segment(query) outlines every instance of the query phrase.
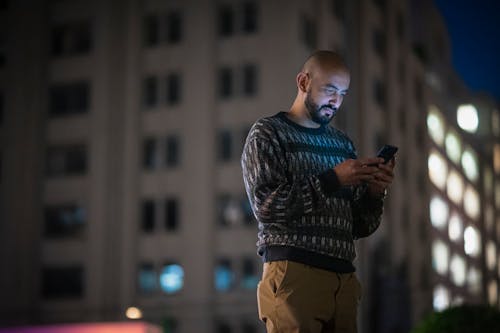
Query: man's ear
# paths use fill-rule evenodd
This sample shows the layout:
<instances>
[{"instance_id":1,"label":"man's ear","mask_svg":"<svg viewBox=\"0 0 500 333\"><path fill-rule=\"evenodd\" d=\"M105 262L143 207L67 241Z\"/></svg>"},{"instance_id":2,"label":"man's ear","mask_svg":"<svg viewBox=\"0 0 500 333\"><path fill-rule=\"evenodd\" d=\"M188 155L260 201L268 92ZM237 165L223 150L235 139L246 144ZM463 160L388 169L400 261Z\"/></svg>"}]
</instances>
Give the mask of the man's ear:
<instances>
[{"instance_id":1,"label":"man's ear","mask_svg":"<svg viewBox=\"0 0 500 333\"><path fill-rule=\"evenodd\" d=\"M309 74L304 72L299 72L297 75L296 80L298 89L302 92L307 92L307 90L309 82Z\"/></svg>"}]
</instances>

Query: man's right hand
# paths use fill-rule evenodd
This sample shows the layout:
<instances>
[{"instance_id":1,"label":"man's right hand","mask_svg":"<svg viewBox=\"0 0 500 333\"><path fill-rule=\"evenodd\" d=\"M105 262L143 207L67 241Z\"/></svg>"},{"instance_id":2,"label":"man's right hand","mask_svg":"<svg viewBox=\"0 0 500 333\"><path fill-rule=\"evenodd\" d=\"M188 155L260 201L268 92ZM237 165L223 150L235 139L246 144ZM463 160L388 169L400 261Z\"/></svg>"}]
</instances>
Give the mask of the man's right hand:
<instances>
[{"instance_id":1,"label":"man's right hand","mask_svg":"<svg viewBox=\"0 0 500 333\"><path fill-rule=\"evenodd\" d=\"M379 171L378 164L384 162L383 158L374 157L376 158L353 159L349 159L335 166L334 169L341 186L358 185L364 182L371 182L374 178L374 174Z\"/></svg>"}]
</instances>

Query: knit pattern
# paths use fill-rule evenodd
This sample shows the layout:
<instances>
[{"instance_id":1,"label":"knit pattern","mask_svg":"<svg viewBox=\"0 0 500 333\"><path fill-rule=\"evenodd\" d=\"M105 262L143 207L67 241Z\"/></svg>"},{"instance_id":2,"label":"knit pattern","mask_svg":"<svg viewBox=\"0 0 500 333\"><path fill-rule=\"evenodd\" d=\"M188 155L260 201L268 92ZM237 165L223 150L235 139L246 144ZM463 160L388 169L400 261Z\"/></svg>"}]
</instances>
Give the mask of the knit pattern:
<instances>
[{"instance_id":1,"label":"knit pattern","mask_svg":"<svg viewBox=\"0 0 500 333\"><path fill-rule=\"evenodd\" d=\"M306 128L293 123L283 112L276 115L258 120L251 129L247 138L241 160L246 191L259 227L257 246L262 247L277 245L295 247L336 258L352 261L355 257L354 239L368 236L376 230L380 223L383 203L381 199L372 199L366 192L366 187L343 187L337 186L335 191L327 191L327 185L322 175L344 160L357 158L353 143L344 133L330 126L323 126L317 129Z\"/></svg>"}]
</instances>

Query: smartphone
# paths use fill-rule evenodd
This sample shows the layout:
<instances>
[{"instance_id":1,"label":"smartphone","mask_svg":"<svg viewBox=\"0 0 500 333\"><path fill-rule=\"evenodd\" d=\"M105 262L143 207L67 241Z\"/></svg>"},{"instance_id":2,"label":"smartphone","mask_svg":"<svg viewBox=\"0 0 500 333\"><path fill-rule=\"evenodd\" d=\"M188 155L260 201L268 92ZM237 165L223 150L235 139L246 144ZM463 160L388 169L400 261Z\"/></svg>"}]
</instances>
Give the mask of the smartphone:
<instances>
[{"instance_id":1,"label":"smartphone","mask_svg":"<svg viewBox=\"0 0 500 333\"><path fill-rule=\"evenodd\" d=\"M390 145L385 145L378 151L377 156L378 157L384 158L384 164L388 163L394 156L397 151L398 151L398 147Z\"/></svg>"}]
</instances>

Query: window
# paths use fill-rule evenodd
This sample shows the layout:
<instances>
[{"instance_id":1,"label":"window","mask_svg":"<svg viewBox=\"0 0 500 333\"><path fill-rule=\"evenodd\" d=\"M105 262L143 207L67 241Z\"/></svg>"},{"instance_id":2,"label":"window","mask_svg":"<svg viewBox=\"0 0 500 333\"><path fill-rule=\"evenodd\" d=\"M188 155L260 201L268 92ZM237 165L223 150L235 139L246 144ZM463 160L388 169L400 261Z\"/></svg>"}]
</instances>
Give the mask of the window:
<instances>
[{"instance_id":1,"label":"window","mask_svg":"<svg viewBox=\"0 0 500 333\"><path fill-rule=\"evenodd\" d=\"M253 33L257 31L257 21L258 11L256 3L252 1L248 1L243 3L243 24L242 28L243 32L248 33Z\"/></svg>"},{"instance_id":2,"label":"window","mask_svg":"<svg viewBox=\"0 0 500 333\"><path fill-rule=\"evenodd\" d=\"M81 81L77 82L60 84L55 84L50 87L50 94L49 111L50 115L54 117L61 116L84 113L88 112L90 101L90 90L89 83L85 81Z\"/></svg>"},{"instance_id":3,"label":"window","mask_svg":"<svg viewBox=\"0 0 500 333\"><path fill-rule=\"evenodd\" d=\"M175 10L171 10L171 11L157 15L158 14L149 14L144 17L143 24L143 35L144 45L147 47L153 47L159 45L160 43L173 44L179 43L183 37L183 21L182 12Z\"/></svg>"},{"instance_id":4,"label":"window","mask_svg":"<svg viewBox=\"0 0 500 333\"><path fill-rule=\"evenodd\" d=\"M155 169L159 167L159 160L157 152L157 140L153 138L146 138L143 143L143 165L144 169L151 170Z\"/></svg>"},{"instance_id":5,"label":"window","mask_svg":"<svg viewBox=\"0 0 500 333\"><path fill-rule=\"evenodd\" d=\"M179 165L180 155L180 147L179 138L176 136L171 135L173 136L168 136L166 139L166 166L169 167L174 167L178 165Z\"/></svg>"},{"instance_id":6,"label":"window","mask_svg":"<svg viewBox=\"0 0 500 333\"><path fill-rule=\"evenodd\" d=\"M90 21L83 21L77 22L53 26L52 30L52 54L55 56L70 56L86 54L90 52L92 48L91 26Z\"/></svg>"},{"instance_id":7,"label":"window","mask_svg":"<svg viewBox=\"0 0 500 333\"><path fill-rule=\"evenodd\" d=\"M46 299L60 299L79 298L83 297L84 291L84 269L80 266L70 266L68 267L46 267L42 269L42 297Z\"/></svg>"},{"instance_id":8,"label":"window","mask_svg":"<svg viewBox=\"0 0 500 333\"><path fill-rule=\"evenodd\" d=\"M219 35L223 37L227 37L232 35L234 31L234 13L232 7L228 5L222 5L219 7L218 14L218 31Z\"/></svg>"},{"instance_id":9,"label":"window","mask_svg":"<svg viewBox=\"0 0 500 333\"><path fill-rule=\"evenodd\" d=\"M180 42L182 38L182 14L178 11L170 11L166 16L166 39L167 43L172 44Z\"/></svg>"},{"instance_id":10,"label":"window","mask_svg":"<svg viewBox=\"0 0 500 333\"><path fill-rule=\"evenodd\" d=\"M166 200L165 205L165 227L167 231L173 231L177 229L178 228L179 220L179 207L178 200L174 198L170 198Z\"/></svg>"},{"instance_id":11,"label":"window","mask_svg":"<svg viewBox=\"0 0 500 333\"><path fill-rule=\"evenodd\" d=\"M231 68L224 67L224 68L219 69L219 81L218 79L219 87L219 96L222 98L228 98L232 96L233 94L233 74Z\"/></svg>"},{"instance_id":12,"label":"window","mask_svg":"<svg viewBox=\"0 0 500 333\"><path fill-rule=\"evenodd\" d=\"M144 44L149 47L157 45L159 42L159 21L157 16L153 15L149 15L144 18Z\"/></svg>"},{"instance_id":13,"label":"window","mask_svg":"<svg viewBox=\"0 0 500 333\"><path fill-rule=\"evenodd\" d=\"M302 33L301 38L305 45L310 49L315 49L317 46L317 27L315 21L303 14L302 19Z\"/></svg>"},{"instance_id":14,"label":"window","mask_svg":"<svg viewBox=\"0 0 500 333\"><path fill-rule=\"evenodd\" d=\"M375 5L381 10L385 10L386 4L386 0L374 0Z\"/></svg>"},{"instance_id":15,"label":"window","mask_svg":"<svg viewBox=\"0 0 500 333\"><path fill-rule=\"evenodd\" d=\"M143 85L143 104L144 106L149 108L154 107L158 104L158 81L156 77L151 77L144 78Z\"/></svg>"},{"instance_id":16,"label":"window","mask_svg":"<svg viewBox=\"0 0 500 333\"><path fill-rule=\"evenodd\" d=\"M141 209L141 229L145 232L151 233L154 229L156 212L155 211L155 203L153 200L147 199L142 202Z\"/></svg>"},{"instance_id":17,"label":"window","mask_svg":"<svg viewBox=\"0 0 500 333\"><path fill-rule=\"evenodd\" d=\"M177 104L181 101L182 95L181 83L181 78L179 74L172 73L167 76L166 81L166 100L169 105Z\"/></svg>"},{"instance_id":18,"label":"window","mask_svg":"<svg viewBox=\"0 0 500 333\"><path fill-rule=\"evenodd\" d=\"M156 290L157 286L157 275L153 264L149 263L144 263L139 266L138 279L138 283L139 291L144 294L151 294Z\"/></svg>"},{"instance_id":19,"label":"window","mask_svg":"<svg viewBox=\"0 0 500 333\"><path fill-rule=\"evenodd\" d=\"M344 0L334 0L330 2L332 2L332 6L333 12L337 19L342 22L345 21L346 17L346 1Z\"/></svg>"},{"instance_id":20,"label":"window","mask_svg":"<svg viewBox=\"0 0 500 333\"><path fill-rule=\"evenodd\" d=\"M215 325L215 329L214 331L218 333L233 333L233 331L230 324L220 319L216 321Z\"/></svg>"},{"instance_id":21,"label":"window","mask_svg":"<svg viewBox=\"0 0 500 333\"><path fill-rule=\"evenodd\" d=\"M50 205L45 208L44 217L44 236L48 238L77 237L81 237L85 229L86 219L86 212L83 207L73 204L64 204L62 205Z\"/></svg>"},{"instance_id":22,"label":"window","mask_svg":"<svg viewBox=\"0 0 500 333\"><path fill-rule=\"evenodd\" d=\"M231 266L230 259L219 259L216 265L214 275L215 281L215 287L217 291L227 291L231 289L234 283L235 278L233 270Z\"/></svg>"},{"instance_id":23,"label":"window","mask_svg":"<svg viewBox=\"0 0 500 333\"><path fill-rule=\"evenodd\" d=\"M255 262L253 258L244 258L243 261L241 286L245 289L255 290L259 281L259 277L257 273Z\"/></svg>"},{"instance_id":24,"label":"window","mask_svg":"<svg viewBox=\"0 0 500 333\"><path fill-rule=\"evenodd\" d=\"M0 126L2 126L4 121L4 96L2 92L0 90Z\"/></svg>"},{"instance_id":25,"label":"window","mask_svg":"<svg viewBox=\"0 0 500 333\"><path fill-rule=\"evenodd\" d=\"M374 82L373 89L373 96L375 100L379 105L381 108L385 107L386 103L386 90L384 82L378 79L377 78Z\"/></svg>"},{"instance_id":26,"label":"window","mask_svg":"<svg viewBox=\"0 0 500 333\"><path fill-rule=\"evenodd\" d=\"M9 1L7 0L0 0L0 10L7 10L9 6Z\"/></svg>"},{"instance_id":27,"label":"window","mask_svg":"<svg viewBox=\"0 0 500 333\"><path fill-rule=\"evenodd\" d=\"M47 152L46 169L48 177L70 176L81 175L85 174L87 167L87 153L85 145L64 145L62 146L55 146L49 147Z\"/></svg>"},{"instance_id":28,"label":"window","mask_svg":"<svg viewBox=\"0 0 500 333\"><path fill-rule=\"evenodd\" d=\"M184 280L184 270L182 266L176 263L168 263L164 265L162 270L160 274L160 286L163 291L168 294L172 294L178 292L183 288Z\"/></svg>"},{"instance_id":29,"label":"window","mask_svg":"<svg viewBox=\"0 0 500 333\"><path fill-rule=\"evenodd\" d=\"M226 162L231 160L232 156L232 135L230 131L228 130L220 130L218 134L218 144L217 146L218 152L217 154L219 161Z\"/></svg>"},{"instance_id":30,"label":"window","mask_svg":"<svg viewBox=\"0 0 500 333\"><path fill-rule=\"evenodd\" d=\"M256 94L257 90L257 69L255 65L250 64L243 66L243 91L244 95L249 96L253 96Z\"/></svg>"},{"instance_id":31,"label":"window","mask_svg":"<svg viewBox=\"0 0 500 333\"><path fill-rule=\"evenodd\" d=\"M384 58L386 54L386 36L384 32L380 29L376 29L371 33L373 33L372 37L373 47L377 54L382 58Z\"/></svg>"}]
</instances>

